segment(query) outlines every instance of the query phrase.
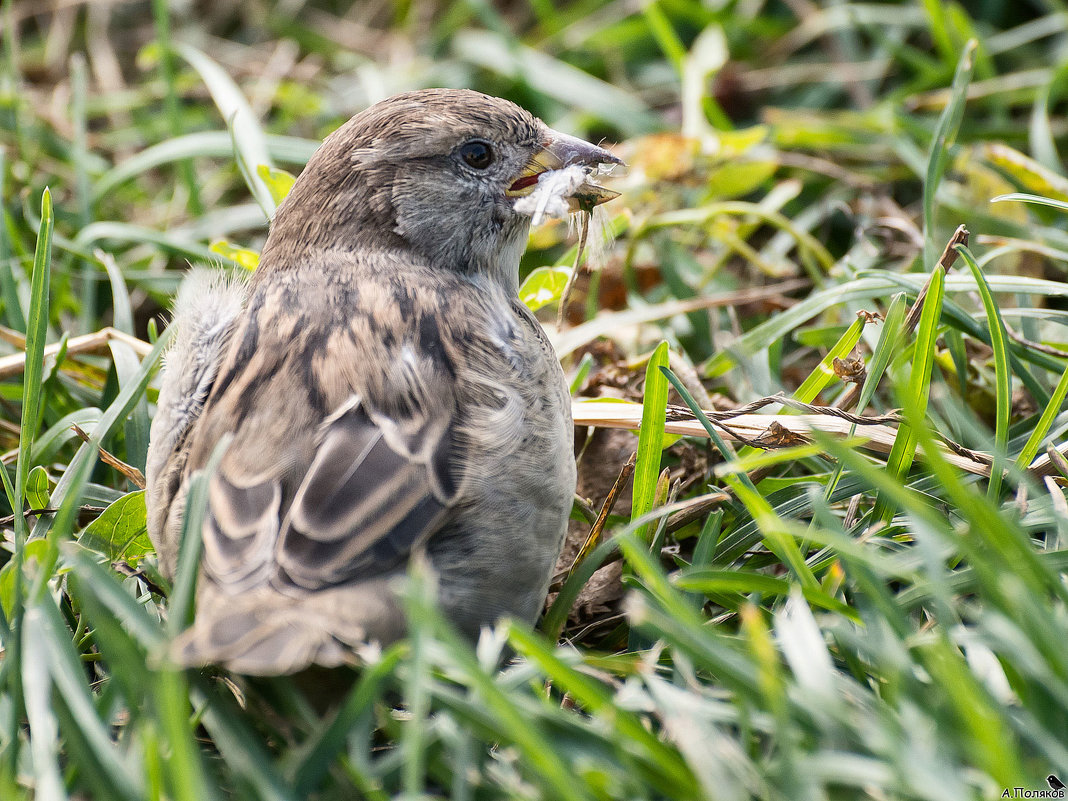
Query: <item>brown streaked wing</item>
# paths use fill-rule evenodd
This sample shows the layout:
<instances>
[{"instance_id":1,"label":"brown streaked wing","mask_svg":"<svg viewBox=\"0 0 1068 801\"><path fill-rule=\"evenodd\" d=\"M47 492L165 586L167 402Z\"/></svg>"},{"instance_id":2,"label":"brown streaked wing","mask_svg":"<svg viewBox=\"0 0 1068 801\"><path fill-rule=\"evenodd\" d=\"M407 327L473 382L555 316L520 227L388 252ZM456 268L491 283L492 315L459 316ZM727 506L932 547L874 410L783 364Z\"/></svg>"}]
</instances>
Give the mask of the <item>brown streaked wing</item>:
<instances>
[{"instance_id":1,"label":"brown streaked wing","mask_svg":"<svg viewBox=\"0 0 1068 801\"><path fill-rule=\"evenodd\" d=\"M203 566L212 578L235 591L262 581L271 571L271 555L278 535L281 497L281 486L277 480L270 480L249 486L237 486L228 479L223 470L219 470L212 478L209 485L209 505L203 529L204 554Z\"/></svg>"},{"instance_id":2,"label":"brown streaked wing","mask_svg":"<svg viewBox=\"0 0 1068 801\"><path fill-rule=\"evenodd\" d=\"M302 588L313 590L383 573L401 564L418 542L440 527L455 496L441 489L455 486L451 476L444 474L450 466L446 455L452 445L448 420L430 418L408 428L411 432L402 440L386 434L359 400L353 399L325 423L318 452L297 492L283 528L276 561L289 579Z\"/></svg>"}]
</instances>

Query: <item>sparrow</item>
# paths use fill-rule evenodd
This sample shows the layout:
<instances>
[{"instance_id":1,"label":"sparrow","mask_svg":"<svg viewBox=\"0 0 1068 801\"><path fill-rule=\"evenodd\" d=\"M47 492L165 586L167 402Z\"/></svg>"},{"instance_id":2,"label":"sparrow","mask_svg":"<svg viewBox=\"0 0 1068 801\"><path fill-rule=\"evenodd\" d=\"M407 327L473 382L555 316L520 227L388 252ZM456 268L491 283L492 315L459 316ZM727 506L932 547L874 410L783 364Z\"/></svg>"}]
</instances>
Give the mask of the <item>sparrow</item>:
<instances>
[{"instance_id":1,"label":"sparrow","mask_svg":"<svg viewBox=\"0 0 1068 801\"><path fill-rule=\"evenodd\" d=\"M389 644L404 635L406 623L396 583L413 559L425 560L434 575L439 609L469 639L505 615L533 624L542 606L571 508L576 477L569 395L558 360L538 321L517 298L519 261L527 242L531 208L546 205L523 203L551 173L621 163L608 150L553 130L512 102L465 90L430 89L392 96L358 114L323 141L277 210L256 271L246 283L202 268L192 272L178 294L148 455L146 500L150 535L164 576L174 577L190 488L199 475L207 485L194 621L173 646L182 665L218 665L246 675L276 675L353 663L355 652L368 643ZM587 209L616 195L581 177L566 183L568 209Z\"/></svg>"}]
</instances>

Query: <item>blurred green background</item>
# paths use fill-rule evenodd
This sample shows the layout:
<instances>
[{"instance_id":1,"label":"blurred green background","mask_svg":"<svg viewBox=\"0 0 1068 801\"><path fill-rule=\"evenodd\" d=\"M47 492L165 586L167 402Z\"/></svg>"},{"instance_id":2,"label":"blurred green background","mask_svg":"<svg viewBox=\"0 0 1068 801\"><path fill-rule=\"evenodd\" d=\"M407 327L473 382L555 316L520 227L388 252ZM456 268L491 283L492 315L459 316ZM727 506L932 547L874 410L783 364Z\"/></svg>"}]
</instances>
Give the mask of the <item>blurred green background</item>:
<instances>
[{"instance_id":1,"label":"blurred green background","mask_svg":"<svg viewBox=\"0 0 1068 801\"><path fill-rule=\"evenodd\" d=\"M520 798L527 799L989 799L1012 787L1043 790L1051 772L1068 781L1068 521L1066 440L1068 183L1061 155L1068 141L1068 5L1058 0L868 2L729 0L462 2L97 2L2 0L0 10L0 439L5 490L0 510L0 799ZM159 351L152 348L187 264L206 260L238 272L254 267L272 209L321 139L354 113L395 92L426 86L467 87L513 99L559 129L610 145L629 165L608 180L623 194L594 219L589 264L556 329L561 277L574 261L575 230L562 220L535 227L521 270L551 300L541 311L576 395L632 401L630 428L647 412L642 434L579 427L579 485L571 531L540 633L506 625L474 651L439 620L418 576L409 591L413 636L376 657L324 715L287 679L258 683L167 666L166 643L188 610L155 571L136 472L96 462L98 444L133 468L144 467ZM677 422L697 407L728 410L781 392L847 424L834 438L770 436L758 449L663 434L665 397ZM607 519L603 543L576 562L596 512L632 451L638 470ZM848 438L849 414L881 415L882 449ZM960 224L971 231L967 249L942 253ZM928 284L922 317L908 324L904 314ZM789 427L792 411L774 403L762 409ZM502 670L495 664L505 642L516 657Z\"/></svg>"}]
</instances>

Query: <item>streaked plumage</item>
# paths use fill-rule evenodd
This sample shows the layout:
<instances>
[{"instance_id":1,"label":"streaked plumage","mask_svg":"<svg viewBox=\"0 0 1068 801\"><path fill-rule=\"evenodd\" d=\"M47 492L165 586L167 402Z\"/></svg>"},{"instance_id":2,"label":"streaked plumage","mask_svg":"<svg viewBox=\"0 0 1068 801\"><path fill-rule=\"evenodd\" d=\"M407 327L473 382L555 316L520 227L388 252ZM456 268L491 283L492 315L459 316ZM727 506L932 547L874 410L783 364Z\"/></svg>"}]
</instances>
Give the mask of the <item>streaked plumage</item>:
<instances>
[{"instance_id":1,"label":"streaked plumage","mask_svg":"<svg viewBox=\"0 0 1068 801\"><path fill-rule=\"evenodd\" d=\"M173 573L188 483L225 435L233 436L210 486L195 622L178 643L179 658L190 664L219 663L241 673L270 674L344 663L362 641L391 642L403 633L403 616L389 584L422 551L437 575L440 605L447 616L470 637L503 614L535 620L564 534L575 481L569 400L559 365L537 321L514 296L529 220L511 207L537 172L552 166L616 161L608 152L557 133L512 103L471 92L429 89L392 98L359 114L325 141L278 210L258 268L247 287L206 287L206 275L197 273L179 298L175 322L178 329L161 392L148 463L150 531L165 573ZM476 168L484 159L483 144L494 154L490 166Z\"/></svg>"}]
</instances>

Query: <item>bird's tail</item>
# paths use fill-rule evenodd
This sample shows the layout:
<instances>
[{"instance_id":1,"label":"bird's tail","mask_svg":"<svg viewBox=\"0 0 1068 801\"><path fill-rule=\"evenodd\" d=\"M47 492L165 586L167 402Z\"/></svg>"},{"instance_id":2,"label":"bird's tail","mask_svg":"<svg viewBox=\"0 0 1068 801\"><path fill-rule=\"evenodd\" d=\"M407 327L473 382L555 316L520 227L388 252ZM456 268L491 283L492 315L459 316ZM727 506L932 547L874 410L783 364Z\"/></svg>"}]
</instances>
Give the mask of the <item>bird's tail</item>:
<instances>
[{"instance_id":1,"label":"bird's tail","mask_svg":"<svg viewBox=\"0 0 1068 801\"><path fill-rule=\"evenodd\" d=\"M387 645L403 635L405 625L403 613L385 579L369 581L292 597L270 587L260 587L238 596L224 596L209 585L201 590L194 624L172 643L171 656L176 663L189 667L217 665L243 675L287 675L315 666L330 668L361 663L359 652L369 644Z\"/></svg>"}]
</instances>

